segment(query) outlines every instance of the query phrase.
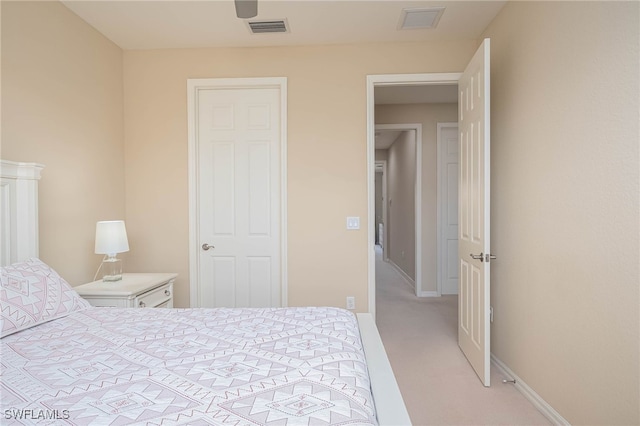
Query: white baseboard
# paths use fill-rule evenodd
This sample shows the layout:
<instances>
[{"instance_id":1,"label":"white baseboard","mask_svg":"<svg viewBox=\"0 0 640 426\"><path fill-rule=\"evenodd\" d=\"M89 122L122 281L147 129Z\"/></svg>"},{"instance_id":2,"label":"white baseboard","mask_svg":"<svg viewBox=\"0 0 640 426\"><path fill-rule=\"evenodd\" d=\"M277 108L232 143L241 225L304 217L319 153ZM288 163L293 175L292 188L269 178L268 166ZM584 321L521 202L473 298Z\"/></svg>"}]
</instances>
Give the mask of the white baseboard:
<instances>
[{"instance_id":1,"label":"white baseboard","mask_svg":"<svg viewBox=\"0 0 640 426\"><path fill-rule=\"evenodd\" d=\"M415 282L411 277L389 258L387 261L402 277L415 291Z\"/></svg>"},{"instance_id":2,"label":"white baseboard","mask_svg":"<svg viewBox=\"0 0 640 426\"><path fill-rule=\"evenodd\" d=\"M505 376L509 379L515 380L515 388L522 393L524 397L528 400L549 420L555 425L570 426L570 423L565 419L549 404L520 378L505 364L491 353L491 360L495 367Z\"/></svg>"},{"instance_id":3,"label":"white baseboard","mask_svg":"<svg viewBox=\"0 0 640 426\"><path fill-rule=\"evenodd\" d=\"M440 297L440 296L437 291L422 291L421 293L420 291L419 297Z\"/></svg>"}]
</instances>

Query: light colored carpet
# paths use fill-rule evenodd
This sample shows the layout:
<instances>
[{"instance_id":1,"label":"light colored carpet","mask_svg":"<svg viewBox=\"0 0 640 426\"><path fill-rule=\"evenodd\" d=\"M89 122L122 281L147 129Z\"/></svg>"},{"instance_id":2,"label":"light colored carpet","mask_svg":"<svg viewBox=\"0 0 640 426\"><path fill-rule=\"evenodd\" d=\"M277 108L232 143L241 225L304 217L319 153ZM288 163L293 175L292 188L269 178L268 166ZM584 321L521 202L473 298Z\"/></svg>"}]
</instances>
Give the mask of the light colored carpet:
<instances>
[{"instance_id":1,"label":"light colored carpet","mask_svg":"<svg viewBox=\"0 0 640 426\"><path fill-rule=\"evenodd\" d=\"M391 266L381 260L380 250L376 247L376 322L410 416L414 425L454 424L459 425L550 425L549 421L511 385L502 383L503 378L492 365L491 387L487 388L483 386L457 345L457 296L444 296L440 298L418 298L414 295L413 290Z\"/></svg>"}]
</instances>

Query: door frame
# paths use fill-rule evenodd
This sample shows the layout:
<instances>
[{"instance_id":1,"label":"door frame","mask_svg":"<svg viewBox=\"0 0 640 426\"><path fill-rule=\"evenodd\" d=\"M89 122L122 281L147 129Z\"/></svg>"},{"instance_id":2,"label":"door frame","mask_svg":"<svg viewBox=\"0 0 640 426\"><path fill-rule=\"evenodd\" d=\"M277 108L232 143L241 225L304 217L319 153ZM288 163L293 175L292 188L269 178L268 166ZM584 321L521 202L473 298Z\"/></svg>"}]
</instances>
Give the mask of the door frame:
<instances>
[{"instance_id":1,"label":"door frame","mask_svg":"<svg viewBox=\"0 0 640 426\"><path fill-rule=\"evenodd\" d=\"M375 219L375 95L374 91L376 86L433 85L451 84L458 83L462 73L422 73L420 74L397 74L367 75L366 83L367 99L367 196L368 204L367 223L371 224ZM375 234L372 227L368 225L367 248L368 278L368 309L375 320L375 250L374 246L375 240Z\"/></svg>"},{"instance_id":2,"label":"door frame","mask_svg":"<svg viewBox=\"0 0 640 426\"><path fill-rule=\"evenodd\" d=\"M416 160L415 167L414 206L414 213L415 217L414 221L415 245L414 249L415 257L415 272L414 288L416 296L421 297L430 296L422 291L422 266L421 262L422 256L422 166L422 123L408 123L406 124L375 124L375 130L388 130L411 131L415 131ZM384 210L386 219L389 206L385 203ZM388 260L388 253L383 249L384 261ZM389 236L387 228L387 224L385 221L385 237ZM375 158L375 145L374 147L374 160ZM403 276L407 273L401 271ZM375 172L374 174L374 186L375 184ZM373 219L375 222L375 210ZM404 279L410 279L407 275Z\"/></svg>"},{"instance_id":3,"label":"door frame","mask_svg":"<svg viewBox=\"0 0 640 426\"><path fill-rule=\"evenodd\" d=\"M446 266L446 252L443 246L445 239L443 223L444 221L442 209L444 205L443 195L444 197L443 186L444 180L446 175L444 165L444 150L441 133L443 128L458 128L459 122L438 122L437 127L437 214L437 296L442 296L442 291L444 270ZM458 152L458 161L460 156Z\"/></svg>"},{"instance_id":4,"label":"door frame","mask_svg":"<svg viewBox=\"0 0 640 426\"><path fill-rule=\"evenodd\" d=\"M287 77L268 77L266 78L219 78L187 79L188 139L189 238L190 307L199 307L199 268L200 256L198 220L198 157L197 130L196 126L198 91L209 89L277 89L280 93L280 247L281 306L286 308L288 299L287 242Z\"/></svg>"}]
</instances>

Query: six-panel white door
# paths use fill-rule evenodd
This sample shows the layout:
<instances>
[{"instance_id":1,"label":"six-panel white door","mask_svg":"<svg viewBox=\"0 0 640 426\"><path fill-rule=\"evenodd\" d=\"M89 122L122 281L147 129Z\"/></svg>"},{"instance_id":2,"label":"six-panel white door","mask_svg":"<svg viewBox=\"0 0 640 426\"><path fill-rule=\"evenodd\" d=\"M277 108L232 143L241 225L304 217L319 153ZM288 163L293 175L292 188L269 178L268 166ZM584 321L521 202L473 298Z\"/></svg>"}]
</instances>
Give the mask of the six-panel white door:
<instances>
[{"instance_id":1,"label":"six-panel white door","mask_svg":"<svg viewBox=\"0 0 640 426\"><path fill-rule=\"evenodd\" d=\"M459 163L459 146L458 123L438 123L438 131L440 180L440 193L441 197L440 204L440 234L440 257L441 261L440 268L441 294L458 294L459 269L458 254L458 185Z\"/></svg>"},{"instance_id":2,"label":"six-panel white door","mask_svg":"<svg viewBox=\"0 0 640 426\"><path fill-rule=\"evenodd\" d=\"M266 88L210 89L197 91L197 116L198 172L197 177L199 257L199 307L279 307L281 302L280 239L280 94L278 89Z\"/></svg>"},{"instance_id":3,"label":"six-panel white door","mask_svg":"<svg viewBox=\"0 0 640 426\"><path fill-rule=\"evenodd\" d=\"M464 72L459 82L459 120L460 142L459 209L459 258L460 272L458 341L463 352L485 386L490 386L490 264L488 254L490 254L490 190L490 114L489 57L490 41L485 39Z\"/></svg>"}]
</instances>

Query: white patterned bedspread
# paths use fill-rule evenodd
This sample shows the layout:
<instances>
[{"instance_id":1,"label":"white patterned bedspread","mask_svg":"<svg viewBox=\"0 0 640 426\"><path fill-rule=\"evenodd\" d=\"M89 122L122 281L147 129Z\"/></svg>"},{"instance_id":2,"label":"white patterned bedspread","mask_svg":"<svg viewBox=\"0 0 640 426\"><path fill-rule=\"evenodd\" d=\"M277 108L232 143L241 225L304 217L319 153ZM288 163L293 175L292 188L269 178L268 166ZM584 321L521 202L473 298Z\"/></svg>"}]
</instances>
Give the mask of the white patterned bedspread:
<instances>
[{"instance_id":1,"label":"white patterned bedspread","mask_svg":"<svg viewBox=\"0 0 640 426\"><path fill-rule=\"evenodd\" d=\"M5 337L1 341L0 424L25 424L122 425L126 424L235 425L367 425L376 424L368 374L356 319L352 313L336 308L238 309L135 309L91 308Z\"/></svg>"}]
</instances>

